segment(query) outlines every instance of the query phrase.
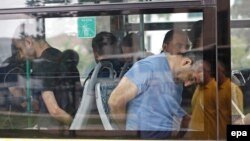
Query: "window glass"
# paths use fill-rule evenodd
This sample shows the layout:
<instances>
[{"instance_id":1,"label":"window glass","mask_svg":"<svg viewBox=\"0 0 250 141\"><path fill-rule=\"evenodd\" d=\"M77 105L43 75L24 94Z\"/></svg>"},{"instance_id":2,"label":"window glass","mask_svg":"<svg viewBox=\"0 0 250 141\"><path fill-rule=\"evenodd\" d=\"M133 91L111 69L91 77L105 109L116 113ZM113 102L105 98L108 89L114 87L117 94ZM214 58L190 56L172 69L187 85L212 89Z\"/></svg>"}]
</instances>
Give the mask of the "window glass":
<instances>
[{"instance_id":1,"label":"window glass","mask_svg":"<svg viewBox=\"0 0 250 141\"><path fill-rule=\"evenodd\" d=\"M45 19L45 30L46 36L48 43L52 45L53 46L57 47L61 50L72 49L78 52L80 56L80 58L78 68L81 72L81 75L86 78L89 72L93 68L94 58L92 50L92 41L93 37L92 36L88 37L78 37L79 30L78 26L85 26L83 25L78 25L78 20L82 18L80 17L75 17L71 18L49 18ZM95 28L97 29L93 29L96 34L102 31L105 31L110 32L110 17L108 16L100 16L96 17L81 17L87 19L89 18L93 18L94 23L92 24L96 23Z\"/></svg>"},{"instance_id":2,"label":"window glass","mask_svg":"<svg viewBox=\"0 0 250 141\"><path fill-rule=\"evenodd\" d=\"M249 51L249 47L248 38L247 38L250 33L250 32L249 28L233 28L235 29L231 29L231 39L232 49L231 47L232 53L232 69L240 69L247 68L249 64L249 58L250 60Z\"/></svg>"},{"instance_id":3,"label":"window glass","mask_svg":"<svg viewBox=\"0 0 250 141\"><path fill-rule=\"evenodd\" d=\"M250 4L250 2L249 1L241 0L230 0L231 8L231 19L237 20L248 19L250 18L250 16L249 12L248 7Z\"/></svg>"},{"instance_id":4,"label":"window glass","mask_svg":"<svg viewBox=\"0 0 250 141\"><path fill-rule=\"evenodd\" d=\"M232 77L236 84L241 88L243 95L243 108L240 108L240 111L237 112L240 113L244 114L249 112L249 93L249 68L250 59L249 52L249 42L247 37L250 33L250 32L249 28L232 28L231 31L231 53L232 73ZM232 106L232 110L235 110L234 106L233 108Z\"/></svg>"},{"instance_id":5,"label":"window glass","mask_svg":"<svg viewBox=\"0 0 250 141\"><path fill-rule=\"evenodd\" d=\"M249 50L249 43L250 45L249 38L248 38L250 34L249 23L249 18L250 18L248 5L250 4L249 1L239 0L231 0L231 16L231 64L232 70L231 74L233 82L240 88L240 92L238 90L238 95L236 89L232 85L232 103L241 103L238 106L232 105L232 120L234 124L238 124L242 122L237 121L236 119L240 117L242 118L249 113L250 109L249 100L249 73L250 75L249 66L250 61ZM239 94L241 92L243 94ZM236 100L234 99L238 99L238 101Z\"/></svg>"},{"instance_id":6,"label":"window glass","mask_svg":"<svg viewBox=\"0 0 250 141\"><path fill-rule=\"evenodd\" d=\"M136 25L136 23L140 23L140 21L144 21L145 24L151 24L149 23L155 24L155 26L149 27L145 32L145 48L154 53L155 54L159 53L161 50L161 45L164 38L164 35L170 30L166 30L154 29L154 27L169 29L174 28L178 28L186 30L186 31L190 33L192 24L188 24L188 22L193 22L197 21L202 20L202 13L200 12L196 12L194 13L181 13L161 14L146 14L142 16L143 15L129 15L128 18L128 22L132 24L131 25L132 30L138 30L140 29L140 25ZM159 26L156 25L158 22ZM148 28L146 27L144 26L144 28ZM162 36L161 37L161 38L158 37ZM155 41L158 40L160 41Z\"/></svg>"},{"instance_id":7,"label":"window glass","mask_svg":"<svg viewBox=\"0 0 250 141\"><path fill-rule=\"evenodd\" d=\"M193 13L179 13L163 14L144 14L143 18L145 23L155 23L172 22L182 22L184 17L186 22L190 21L194 21L201 20L202 18L202 13L200 12L195 12ZM130 15L128 18L129 23L139 23L141 19L139 15Z\"/></svg>"},{"instance_id":8,"label":"window glass","mask_svg":"<svg viewBox=\"0 0 250 141\"><path fill-rule=\"evenodd\" d=\"M1 116L3 123L0 128L5 129L43 129L76 130L85 137L84 131L101 132L110 137L120 137L117 132L119 125L111 118L108 99L111 93L125 74L134 84L125 90L134 90L133 86L137 87L135 95L139 97L147 89L147 85L152 85L151 90L146 93L145 99L136 97L132 103L128 103L128 107L138 100L145 103L138 108L147 114L134 115L133 107L129 110L127 128L128 132L122 132L121 137L127 136L133 138L139 138L147 134L142 135L136 131L144 131L143 125L148 126L160 133L166 130L172 130L189 131L197 135L204 132L204 116L201 121L202 127L194 128L189 127L179 128L184 115L192 115L192 101L196 86L184 87L182 79L191 83L193 79L189 78L192 74L191 70L184 71L186 66L181 70L184 76L171 76L179 74L179 71L172 74L171 65L166 59L166 55L182 53L192 48L202 47L203 37L201 32L197 40L193 40L193 24L203 20L203 12L187 13L174 14L154 14L141 15L137 14L129 15L111 15L81 16L70 15L57 17L49 17L49 12L44 18L25 15L16 19L18 15L1 15L0 27L1 31L0 35L1 87L0 105L4 114ZM157 127L150 123L139 123L138 116L143 119L159 118L166 113L170 115L175 112L175 116L171 116L166 120L154 120L158 125ZM159 66L155 66L159 70L153 71L154 64L143 63L143 59L155 55L159 58ZM171 36L178 36L176 40L165 36L172 28L178 33ZM205 108L201 96L196 102L201 112ZM181 58L173 58L175 66L180 66L174 61L185 58L178 55L173 55ZM53 109L55 100L61 109ZM113 129L115 134L111 135L104 131ZM168 125L161 128L161 121ZM199 40L199 46L191 42ZM160 97L162 93L168 93L171 98L166 95ZM148 95L156 91L156 96ZM95 138L104 134L93 135ZM163 134L168 138L170 133ZM122 127L119 131L124 131L125 127ZM69 114L61 116L60 114L66 114L62 110ZM202 52L197 56L204 56ZM190 59L186 62L191 64ZM169 53L164 54L162 50ZM135 63L142 60L142 63ZM153 79L150 75L155 75ZM202 67L199 72L203 71Z\"/></svg>"}]
</instances>

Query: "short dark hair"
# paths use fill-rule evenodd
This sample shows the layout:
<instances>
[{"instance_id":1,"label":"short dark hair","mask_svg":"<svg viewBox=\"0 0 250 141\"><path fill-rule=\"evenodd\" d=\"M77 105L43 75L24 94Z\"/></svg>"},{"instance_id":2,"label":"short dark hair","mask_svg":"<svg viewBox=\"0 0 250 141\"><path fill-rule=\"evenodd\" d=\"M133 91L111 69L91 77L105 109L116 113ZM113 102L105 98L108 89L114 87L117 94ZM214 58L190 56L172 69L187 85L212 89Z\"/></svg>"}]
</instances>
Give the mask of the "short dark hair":
<instances>
[{"instance_id":1,"label":"short dark hair","mask_svg":"<svg viewBox=\"0 0 250 141\"><path fill-rule=\"evenodd\" d=\"M123 38L121 42L121 46L126 47L130 47L130 49L133 45L133 39L135 39L136 43L137 41L139 45L140 43L140 39L138 34L136 33L130 33L128 34Z\"/></svg>"},{"instance_id":2,"label":"short dark hair","mask_svg":"<svg viewBox=\"0 0 250 141\"><path fill-rule=\"evenodd\" d=\"M219 58L218 57L218 62L217 63L221 65L221 66L224 70L224 72L223 72L226 77L231 77L231 73L230 69L231 71L230 65L225 65L227 61L223 59Z\"/></svg>"},{"instance_id":3,"label":"short dark hair","mask_svg":"<svg viewBox=\"0 0 250 141\"><path fill-rule=\"evenodd\" d=\"M103 46L108 44L112 45L117 44L117 39L113 34L109 32L104 31L99 33L93 38L92 43L92 47L94 52L97 52L102 53L102 50Z\"/></svg>"},{"instance_id":4,"label":"short dark hair","mask_svg":"<svg viewBox=\"0 0 250 141\"><path fill-rule=\"evenodd\" d=\"M193 24L190 32L189 37L191 41L193 46L192 48L197 48L198 44L197 43L199 38L201 38L202 34L201 36L202 32L202 29L203 31L202 26L202 22L204 21L200 20L198 21L197 21Z\"/></svg>"},{"instance_id":5,"label":"short dark hair","mask_svg":"<svg viewBox=\"0 0 250 141\"><path fill-rule=\"evenodd\" d=\"M64 63L66 63L76 67L79 62L79 56L77 52L71 49L66 49L68 50L65 50L62 52L61 59L60 61Z\"/></svg>"}]
</instances>

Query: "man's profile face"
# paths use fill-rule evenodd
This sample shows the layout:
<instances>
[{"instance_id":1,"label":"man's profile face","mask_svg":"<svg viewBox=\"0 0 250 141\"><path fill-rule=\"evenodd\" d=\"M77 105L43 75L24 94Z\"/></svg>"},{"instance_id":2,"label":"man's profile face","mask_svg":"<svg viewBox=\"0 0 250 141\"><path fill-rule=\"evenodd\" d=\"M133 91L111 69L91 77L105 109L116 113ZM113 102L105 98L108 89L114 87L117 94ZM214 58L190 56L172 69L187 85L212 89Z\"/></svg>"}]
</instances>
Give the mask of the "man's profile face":
<instances>
[{"instance_id":1,"label":"man's profile face","mask_svg":"<svg viewBox=\"0 0 250 141\"><path fill-rule=\"evenodd\" d=\"M107 44L103 46L102 49L102 55L109 55L120 54L121 53L121 49L115 44Z\"/></svg>"},{"instance_id":2,"label":"man's profile face","mask_svg":"<svg viewBox=\"0 0 250 141\"><path fill-rule=\"evenodd\" d=\"M194 62L191 66L191 64L182 65L181 67L181 63L175 74L175 79L180 80L178 81L184 82L184 85L187 86L191 85L195 83L196 84L203 84L206 77L204 79L204 69L207 70L209 69L204 68L204 64L203 60L201 60ZM205 65L207 68L206 64L205 62Z\"/></svg>"},{"instance_id":3,"label":"man's profile face","mask_svg":"<svg viewBox=\"0 0 250 141\"><path fill-rule=\"evenodd\" d=\"M94 50L94 54L96 62L98 62L104 58L108 58L110 55L114 55L119 54L122 52L120 47L117 46L116 38L115 40L114 38L116 37L112 37L112 36L108 34L109 35L103 35L99 34L95 41L97 45L93 48Z\"/></svg>"},{"instance_id":4,"label":"man's profile face","mask_svg":"<svg viewBox=\"0 0 250 141\"><path fill-rule=\"evenodd\" d=\"M184 85L187 81L187 85L190 85L191 81L193 81L193 76L192 63L191 59L186 57L182 57L181 55L176 55L175 61L174 64L175 68L173 69L173 73L174 79L178 82L184 82Z\"/></svg>"},{"instance_id":5,"label":"man's profile face","mask_svg":"<svg viewBox=\"0 0 250 141\"><path fill-rule=\"evenodd\" d=\"M121 48L119 48L116 44L110 45L112 44L106 44L104 45L103 45L101 49L99 50L101 51L95 52L94 53L95 57L97 62L103 59L111 57L112 55L116 55L121 54Z\"/></svg>"},{"instance_id":6,"label":"man's profile face","mask_svg":"<svg viewBox=\"0 0 250 141\"><path fill-rule=\"evenodd\" d=\"M175 77L177 78L174 78L180 82L183 82L185 86L188 86L194 83L193 75L193 71L192 73L191 67L189 68L179 70Z\"/></svg>"},{"instance_id":7,"label":"man's profile face","mask_svg":"<svg viewBox=\"0 0 250 141\"><path fill-rule=\"evenodd\" d=\"M168 43L164 43L164 52L169 52L171 54L175 54L182 53L188 50L190 45L189 40L186 34L184 32L183 34L179 33L174 33L172 40Z\"/></svg>"},{"instance_id":8,"label":"man's profile face","mask_svg":"<svg viewBox=\"0 0 250 141\"><path fill-rule=\"evenodd\" d=\"M197 84L203 84L204 82L204 66L203 62L200 62L196 63L196 65L193 70L194 70L193 75L194 82Z\"/></svg>"},{"instance_id":9,"label":"man's profile face","mask_svg":"<svg viewBox=\"0 0 250 141\"><path fill-rule=\"evenodd\" d=\"M35 54L34 49L30 46L31 47L27 47L27 46L24 39L14 39L13 42L17 50L19 58L22 59L30 59L34 58Z\"/></svg>"}]
</instances>

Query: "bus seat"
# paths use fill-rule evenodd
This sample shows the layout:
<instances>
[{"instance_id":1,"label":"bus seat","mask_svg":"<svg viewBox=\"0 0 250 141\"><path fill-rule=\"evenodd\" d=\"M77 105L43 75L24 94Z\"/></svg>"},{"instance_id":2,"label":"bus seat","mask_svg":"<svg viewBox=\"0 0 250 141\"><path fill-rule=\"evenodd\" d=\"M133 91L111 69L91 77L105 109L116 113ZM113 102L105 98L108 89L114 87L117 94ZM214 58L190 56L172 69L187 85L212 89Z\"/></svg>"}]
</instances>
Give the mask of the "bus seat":
<instances>
[{"instance_id":1,"label":"bus seat","mask_svg":"<svg viewBox=\"0 0 250 141\"><path fill-rule=\"evenodd\" d=\"M82 97L79 108L78 109L76 114L70 127L70 130L76 130L85 129L87 126L88 119L92 109L95 107L95 103L94 86L96 82L97 76L97 75L101 67L101 63L98 63L95 67L95 68L92 75L90 79L88 80L87 81L84 86L84 89Z\"/></svg>"},{"instance_id":2,"label":"bus seat","mask_svg":"<svg viewBox=\"0 0 250 141\"><path fill-rule=\"evenodd\" d=\"M87 127L88 120L90 119L90 115L97 109L98 111L97 107L95 97L96 99L95 90L95 86L97 82L101 79L109 79L113 80L115 78L116 74L116 72L114 71L112 63L108 61L101 61L96 65L92 74L91 75L90 79L86 81L85 86L84 84L84 89L82 97L79 108L78 109L74 119L70 127L70 130L73 130L86 129ZM103 78L101 74L100 76L100 70L102 70L105 69L105 74ZM108 76L107 74L108 71Z\"/></svg>"},{"instance_id":3,"label":"bus seat","mask_svg":"<svg viewBox=\"0 0 250 141\"><path fill-rule=\"evenodd\" d=\"M119 75L120 80L128 70L132 67L133 63L129 61L128 61L126 62L125 62L121 69L121 71Z\"/></svg>"},{"instance_id":4,"label":"bus seat","mask_svg":"<svg viewBox=\"0 0 250 141\"><path fill-rule=\"evenodd\" d=\"M102 80L97 83L95 88L96 94L96 102L99 114L105 130L113 130L117 128L116 126L112 121L110 117L110 112L108 102L109 96L110 98L111 93L116 86L117 86L118 82L119 81L109 80Z\"/></svg>"},{"instance_id":5,"label":"bus seat","mask_svg":"<svg viewBox=\"0 0 250 141\"><path fill-rule=\"evenodd\" d=\"M118 129L117 125L113 122L112 121L110 115L110 111L108 103L109 98L114 88L118 85L119 81L123 76L129 69L133 64L133 63L129 61L122 64L120 69L120 73L115 73L120 75L116 76L115 74L113 77L109 77L109 79L98 79L98 81L95 87L96 101L98 111L101 118L101 120L105 130L113 130Z\"/></svg>"}]
</instances>

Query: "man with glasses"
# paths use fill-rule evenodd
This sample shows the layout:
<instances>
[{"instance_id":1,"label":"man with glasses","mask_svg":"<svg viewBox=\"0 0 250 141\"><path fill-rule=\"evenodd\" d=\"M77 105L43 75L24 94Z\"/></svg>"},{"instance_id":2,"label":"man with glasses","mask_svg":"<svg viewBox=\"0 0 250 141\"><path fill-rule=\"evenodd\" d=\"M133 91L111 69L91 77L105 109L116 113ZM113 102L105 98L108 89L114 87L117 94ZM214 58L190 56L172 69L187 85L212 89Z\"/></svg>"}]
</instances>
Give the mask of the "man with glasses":
<instances>
[{"instance_id":1,"label":"man with glasses","mask_svg":"<svg viewBox=\"0 0 250 141\"><path fill-rule=\"evenodd\" d=\"M190 43L189 39L187 35L184 31L177 29L173 29L169 31L165 34L165 35L162 46L162 52L167 52L171 54L177 54L181 52L185 52L186 50L190 49Z\"/></svg>"}]
</instances>

